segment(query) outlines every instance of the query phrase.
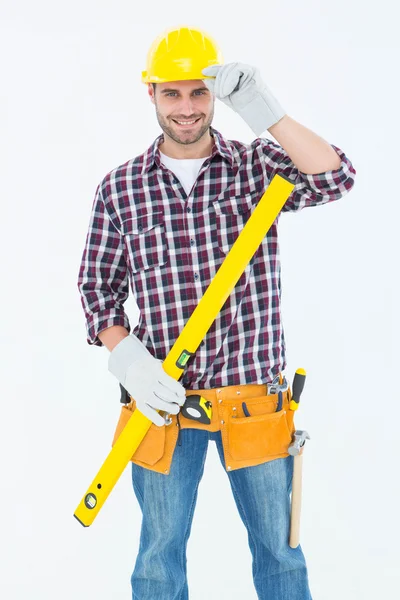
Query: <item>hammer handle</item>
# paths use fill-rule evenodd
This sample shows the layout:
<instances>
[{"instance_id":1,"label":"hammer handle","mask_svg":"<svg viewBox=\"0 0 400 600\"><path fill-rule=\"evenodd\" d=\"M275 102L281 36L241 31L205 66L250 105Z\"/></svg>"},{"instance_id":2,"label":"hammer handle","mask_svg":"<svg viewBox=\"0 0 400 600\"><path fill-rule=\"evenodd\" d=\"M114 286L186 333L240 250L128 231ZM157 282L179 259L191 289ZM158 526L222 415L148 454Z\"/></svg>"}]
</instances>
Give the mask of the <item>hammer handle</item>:
<instances>
[{"instance_id":1,"label":"hammer handle","mask_svg":"<svg viewBox=\"0 0 400 600\"><path fill-rule=\"evenodd\" d=\"M301 504L302 490L302 470L303 452L302 452L294 457L293 477L292 484L291 515L290 530L290 537L289 544L291 548L295 548L299 545L300 529Z\"/></svg>"}]
</instances>

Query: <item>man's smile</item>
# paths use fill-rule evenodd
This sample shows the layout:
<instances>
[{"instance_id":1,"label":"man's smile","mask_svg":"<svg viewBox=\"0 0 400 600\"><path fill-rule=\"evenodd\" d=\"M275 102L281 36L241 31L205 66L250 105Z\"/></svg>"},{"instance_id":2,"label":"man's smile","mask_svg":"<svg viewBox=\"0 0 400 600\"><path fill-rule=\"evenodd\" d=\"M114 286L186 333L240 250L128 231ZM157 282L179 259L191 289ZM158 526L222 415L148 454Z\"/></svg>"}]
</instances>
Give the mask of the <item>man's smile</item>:
<instances>
[{"instance_id":1,"label":"man's smile","mask_svg":"<svg viewBox=\"0 0 400 600\"><path fill-rule=\"evenodd\" d=\"M182 129L187 129L193 127L197 122L201 120L201 117L190 121L187 121L172 119L177 126Z\"/></svg>"}]
</instances>

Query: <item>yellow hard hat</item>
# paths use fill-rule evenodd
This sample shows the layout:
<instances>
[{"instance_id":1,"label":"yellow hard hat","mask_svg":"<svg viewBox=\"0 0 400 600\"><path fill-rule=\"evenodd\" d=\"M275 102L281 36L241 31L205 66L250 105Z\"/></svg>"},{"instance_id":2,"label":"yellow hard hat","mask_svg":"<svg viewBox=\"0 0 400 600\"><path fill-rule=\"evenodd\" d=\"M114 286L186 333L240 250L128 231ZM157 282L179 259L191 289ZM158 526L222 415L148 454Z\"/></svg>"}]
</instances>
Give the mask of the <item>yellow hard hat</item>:
<instances>
[{"instance_id":1,"label":"yellow hard hat","mask_svg":"<svg viewBox=\"0 0 400 600\"><path fill-rule=\"evenodd\" d=\"M222 53L214 40L207 34L200 30L187 27L182 27L167 30L155 39L147 55L147 70L142 71L142 83L161 83L171 81L198 79L207 79L202 73L202 69L214 65L223 63Z\"/></svg>"}]
</instances>

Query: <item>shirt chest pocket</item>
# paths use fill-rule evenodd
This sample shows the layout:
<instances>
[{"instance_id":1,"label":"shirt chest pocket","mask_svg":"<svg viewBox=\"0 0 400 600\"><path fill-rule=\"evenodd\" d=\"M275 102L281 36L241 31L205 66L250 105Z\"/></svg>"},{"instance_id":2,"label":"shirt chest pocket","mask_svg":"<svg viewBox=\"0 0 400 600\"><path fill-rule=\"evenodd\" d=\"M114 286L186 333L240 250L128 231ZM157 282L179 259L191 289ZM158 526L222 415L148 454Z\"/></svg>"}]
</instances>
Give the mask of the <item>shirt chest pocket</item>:
<instances>
[{"instance_id":1,"label":"shirt chest pocket","mask_svg":"<svg viewBox=\"0 0 400 600\"><path fill-rule=\"evenodd\" d=\"M223 197L212 202L215 214L216 230L216 237L219 250L226 255L230 250L249 219L257 202L257 197L251 194L245 194L240 196Z\"/></svg>"},{"instance_id":2,"label":"shirt chest pocket","mask_svg":"<svg viewBox=\"0 0 400 600\"><path fill-rule=\"evenodd\" d=\"M164 216L162 212L153 212L137 216L128 218L121 223L121 231L123 236L127 261L130 266L133 273L139 272L143 270L152 269L164 265L168 259L168 249L165 229Z\"/></svg>"}]
</instances>

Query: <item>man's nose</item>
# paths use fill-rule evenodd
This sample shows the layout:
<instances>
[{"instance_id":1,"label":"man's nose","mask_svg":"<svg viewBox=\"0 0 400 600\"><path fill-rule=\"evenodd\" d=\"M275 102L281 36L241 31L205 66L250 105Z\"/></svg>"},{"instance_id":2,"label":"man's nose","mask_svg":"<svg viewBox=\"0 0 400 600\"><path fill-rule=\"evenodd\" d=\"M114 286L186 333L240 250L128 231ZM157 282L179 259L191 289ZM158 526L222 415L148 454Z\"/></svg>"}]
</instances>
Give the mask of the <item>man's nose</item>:
<instances>
[{"instance_id":1,"label":"man's nose","mask_svg":"<svg viewBox=\"0 0 400 600\"><path fill-rule=\"evenodd\" d=\"M193 100L193 99L189 97L187 98L183 98L179 106L179 111L183 117L184 116L189 117L197 113L196 112L196 111Z\"/></svg>"}]
</instances>

